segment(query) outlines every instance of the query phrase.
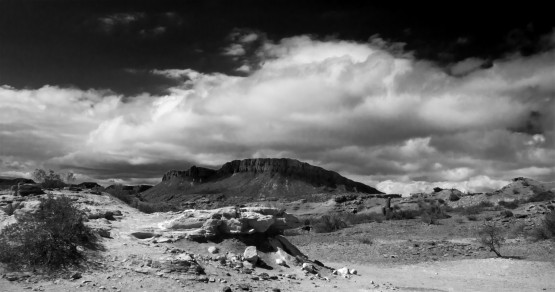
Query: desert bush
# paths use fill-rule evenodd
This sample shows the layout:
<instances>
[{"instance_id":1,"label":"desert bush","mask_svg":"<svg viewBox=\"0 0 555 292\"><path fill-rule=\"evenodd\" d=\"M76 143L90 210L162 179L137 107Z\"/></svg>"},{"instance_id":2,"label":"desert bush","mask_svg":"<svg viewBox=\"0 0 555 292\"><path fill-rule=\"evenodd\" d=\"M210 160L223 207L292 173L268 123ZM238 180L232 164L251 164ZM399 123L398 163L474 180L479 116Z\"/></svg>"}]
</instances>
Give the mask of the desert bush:
<instances>
[{"instance_id":1,"label":"desert bush","mask_svg":"<svg viewBox=\"0 0 555 292\"><path fill-rule=\"evenodd\" d=\"M555 238L555 212L553 211L547 214L546 214L540 225L539 225L530 232L531 237L535 240L543 240Z\"/></svg>"},{"instance_id":2,"label":"desert bush","mask_svg":"<svg viewBox=\"0 0 555 292\"><path fill-rule=\"evenodd\" d=\"M524 236L526 235L525 228L526 225L525 224L521 222L513 226L509 231L507 237L510 238L516 238L520 236Z\"/></svg>"},{"instance_id":3,"label":"desert bush","mask_svg":"<svg viewBox=\"0 0 555 292\"><path fill-rule=\"evenodd\" d=\"M363 238L359 239L359 242L363 244L372 245L373 243L372 239L368 238Z\"/></svg>"},{"instance_id":4,"label":"desert bush","mask_svg":"<svg viewBox=\"0 0 555 292\"><path fill-rule=\"evenodd\" d=\"M499 251L501 247L505 240L503 234L502 229L496 226L495 223L487 222L478 230L478 238L480 243L484 246L490 249L490 251L495 253L498 257L502 257Z\"/></svg>"},{"instance_id":5,"label":"desert bush","mask_svg":"<svg viewBox=\"0 0 555 292\"><path fill-rule=\"evenodd\" d=\"M152 213L159 212L178 211L177 207L171 204L165 203L152 203L135 200L132 206L144 213L150 214Z\"/></svg>"},{"instance_id":6,"label":"desert bush","mask_svg":"<svg viewBox=\"0 0 555 292\"><path fill-rule=\"evenodd\" d=\"M40 182L41 187L46 188L62 188L66 186L62 178L63 174L59 174L50 169L47 173L44 169L35 169L35 170L32 175L38 182Z\"/></svg>"},{"instance_id":7,"label":"desert bush","mask_svg":"<svg viewBox=\"0 0 555 292\"><path fill-rule=\"evenodd\" d=\"M315 232L318 233L327 233L332 232L348 227L348 225L340 216L336 215L325 215L318 219L313 221L311 225L312 225Z\"/></svg>"},{"instance_id":8,"label":"desert bush","mask_svg":"<svg viewBox=\"0 0 555 292\"><path fill-rule=\"evenodd\" d=\"M449 197L449 200L452 201L457 201L461 198L459 196L453 193L451 193Z\"/></svg>"},{"instance_id":9,"label":"desert bush","mask_svg":"<svg viewBox=\"0 0 555 292\"><path fill-rule=\"evenodd\" d=\"M420 213L419 211L415 210L393 210L386 212L385 220L402 220L415 219Z\"/></svg>"},{"instance_id":10,"label":"desert bush","mask_svg":"<svg viewBox=\"0 0 555 292\"><path fill-rule=\"evenodd\" d=\"M346 214L339 215L337 216L341 216L343 220L349 224L350 225L363 224L361 223L379 222L383 221L383 217L384 218L382 214L372 213L355 213L357 214L349 213L344 213Z\"/></svg>"},{"instance_id":11,"label":"desert bush","mask_svg":"<svg viewBox=\"0 0 555 292\"><path fill-rule=\"evenodd\" d=\"M547 201L555 199L555 193L551 191L544 191L546 192L537 193L531 196L527 201L530 202L536 202Z\"/></svg>"},{"instance_id":12,"label":"desert bush","mask_svg":"<svg viewBox=\"0 0 555 292\"><path fill-rule=\"evenodd\" d=\"M457 212L460 213L464 215L475 215L479 214L486 209L489 208L493 207L493 203L489 201L483 201L478 204L465 207L459 207L452 209L453 212Z\"/></svg>"},{"instance_id":13,"label":"desert bush","mask_svg":"<svg viewBox=\"0 0 555 292\"><path fill-rule=\"evenodd\" d=\"M98 249L97 238L91 229L83 224L84 216L82 212L75 208L69 198L65 197L56 198L50 196L41 199L40 206L36 213L30 215L21 221L5 228L0 234L0 261L13 268L20 269L41 267L49 269L56 269L73 264L76 264L83 259L85 254L79 248Z\"/></svg>"},{"instance_id":14,"label":"desert bush","mask_svg":"<svg viewBox=\"0 0 555 292\"><path fill-rule=\"evenodd\" d=\"M427 203L419 202L419 208L420 208L419 212L421 216L421 220L426 223L431 224L436 224L439 222L436 220L443 219L451 217L450 216L446 214L443 207L438 204L434 203Z\"/></svg>"},{"instance_id":15,"label":"desert bush","mask_svg":"<svg viewBox=\"0 0 555 292\"><path fill-rule=\"evenodd\" d=\"M498 203L498 205L504 207L508 209L515 209L519 206L519 202L518 200L508 201L500 200Z\"/></svg>"},{"instance_id":16,"label":"desert bush","mask_svg":"<svg viewBox=\"0 0 555 292\"><path fill-rule=\"evenodd\" d=\"M504 210L500 212L500 214L501 216L506 218L513 217L513 215L514 215L512 211L508 210Z\"/></svg>"},{"instance_id":17,"label":"desert bush","mask_svg":"<svg viewBox=\"0 0 555 292\"><path fill-rule=\"evenodd\" d=\"M478 219L479 218L475 215L467 215L466 218L470 221L477 221Z\"/></svg>"}]
</instances>

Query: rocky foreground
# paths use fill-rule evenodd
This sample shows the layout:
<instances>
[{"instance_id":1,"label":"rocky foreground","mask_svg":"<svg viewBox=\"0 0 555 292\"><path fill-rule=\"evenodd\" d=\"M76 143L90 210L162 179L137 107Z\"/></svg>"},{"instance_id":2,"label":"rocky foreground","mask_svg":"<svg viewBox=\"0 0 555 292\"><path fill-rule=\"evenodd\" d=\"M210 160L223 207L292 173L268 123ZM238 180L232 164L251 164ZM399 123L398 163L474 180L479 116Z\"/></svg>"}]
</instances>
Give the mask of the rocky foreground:
<instances>
[{"instance_id":1,"label":"rocky foreground","mask_svg":"<svg viewBox=\"0 0 555 292\"><path fill-rule=\"evenodd\" d=\"M344 267L330 268L319 261L310 258L280 234L286 229L300 227L301 223L296 217L276 208L257 207L245 208L224 208L212 210L188 210L180 212L145 214L127 206L105 193L99 195L93 192L46 191L55 196L65 195L71 197L77 207L84 211L88 219L87 225L93 228L102 239L105 250L96 255L91 255L91 260L85 264L89 269L75 269L53 281L47 281L42 274L3 272L1 291L15 291L26 289L37 291L103 291L138 291L142 289L149 291L234 291L299 291L293 287L304 283L315 288L322 287L333 288L335 281L356 275L358 271ZM2 204L19 202L19 206L12 216L1 214L2 227L24 219L29 214L35 212L39 205L38 196L16 197L5 194L2 198Z\"/></svg>"},{"instance_id":2,"label":"rocky foreground","mask_svg":"<svg viewBox=\"0 0 555 292\"><path fill-rule=\"evenodd\" d=\"M427 224L418 219L364 223L332 233L313 233L303 230L304 221L281 208L252 206L146 214L128 206L108 194L90 190L76 191L45 191L55 196L67 195L88 217L86 224L96 230L105 250L90 254L89 259L81 268L74 268L56 278L49 278L37 273L13 273L0 267L0 291L316 291L544 291L555 290L555 282L553 278L555 249L551 241L530 243L521 237L508 240L504 251L509 258L492 258L492 254L477 243L474 234L479 222L460 215L445 219L436 225ZM351 195L320 203L301 200L284 205L297 214L320 214L364 208L380 212L385 198L367 198ZM552 202L525 203L513 210L515 217L505 217L493 208L478 216L479 221L488 217L508 228L519 223L532 224L550 208ZM38 208L38 197L48 194L35 194L24 197L11 195L5 192L0 194L0 206L18 205L11 215L0 211L0 229L23 219ZM480 199L492 200L496 198L484 194L462 196L454 202L449 199L454 190L435 193L450 204L471 204ZM519 179L501 195L509 197L515 194L515 187L521 194L534 184L528 182L523 186ZM411 209L414 198L394 198L392 204ZM281 233L295 235L290 237Z\"/></svg>"}]
</instances>

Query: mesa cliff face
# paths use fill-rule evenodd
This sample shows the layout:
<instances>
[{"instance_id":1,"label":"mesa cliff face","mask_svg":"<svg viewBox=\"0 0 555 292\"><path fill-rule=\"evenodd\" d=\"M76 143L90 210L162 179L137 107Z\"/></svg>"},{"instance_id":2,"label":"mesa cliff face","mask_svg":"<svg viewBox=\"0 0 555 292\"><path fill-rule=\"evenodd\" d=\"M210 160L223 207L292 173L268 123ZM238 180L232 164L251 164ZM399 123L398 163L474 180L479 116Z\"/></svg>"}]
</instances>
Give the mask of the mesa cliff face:
<instances>
[{"instance_id":1,"label":"mesa cliff face","mask_svg":"<svg viewBox=\"0 0 555 292\"><path fill-rule=\"evenodd\" d=\"M172 170L164 174L161 183L149 190L143 193L143 198L149 201L168 201L172 202L179 201L184 202L193 198L215 196L222 200L227 200L232 198L235 203L247 202L251 200L278 199L289 199L287 200L306 198L314 194L328 193L351 192L370 194L382 194L377 190L364 184L350 180L334 172L293 159L284 159L264 158L262 159L253 159L237 160L226 163L218 170L194 166L187 170Z\"/></svg>"},{"instance_id":2,"label":"mesa cliff face","mask_svg":"<svg viewBox=\"0 0 555 292\"><path fill-rule=\"evenodd\" d=\"M186 178L190 179L194 181L198 181L200 182L209 178L216 174L216 171L211 169L193 166L188 170L183 171L177 170L171 170L167 172L163 175L162 181L168 181L174 178Z\"/></svg>"}]
</instances>

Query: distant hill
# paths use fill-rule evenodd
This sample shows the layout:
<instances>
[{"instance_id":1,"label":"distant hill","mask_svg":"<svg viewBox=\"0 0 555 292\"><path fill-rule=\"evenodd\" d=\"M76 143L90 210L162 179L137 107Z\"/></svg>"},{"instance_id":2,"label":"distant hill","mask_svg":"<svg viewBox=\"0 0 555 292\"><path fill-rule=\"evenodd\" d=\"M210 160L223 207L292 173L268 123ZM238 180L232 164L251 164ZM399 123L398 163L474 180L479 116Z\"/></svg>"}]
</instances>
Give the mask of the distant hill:
<instances>
[{"instance_id":1,"label":"distant hill","mask_svg":"<svg viewBox=\"0 0 555 292\"><path fill-rule=\"evenodd\" d=\"M555 191L555 182L542 182L538 181L528 178L520 177L512 179L511 183L496 191L493 194L504 198L515 199L525 198L533 195L548 191Z\"/></svg>"},{"instance_id":2,"label":"distant hill","mask_svg":"<svg viewBox=\"0 0 555 292\"><path fill-rule=\"evenodd\" d=\"M130 191L143 192L153 187L152 185L147 185L141 184L143 185L109 185L109 186L105 188L106 191L118 188L121 188L121 190L126 191Z\"/></svg>"},{"instance_id":3,"label":"distant hill","mask_svg":"<svg viewBox=\"0 0 555 292\"><path fill-rule=\"evenodd\" d=\"M279 199L292 200L306 199L316 194L333 194L349 192L368 194L382 194L381 192L367 185L347 179L335 172L292 159L253 159L237 160L226 163L218 170L199 167L194 166L187 170L173 170L166 173L159 184L141 194L144 200L152 202L184 202L201 198L204 199L224 201L228 203L243 203L255 200L275 200Z\"/></svg>"},{"instance_id":4,"label":"distant hill","mask_svg":"<svg viewBox=\"0 0 555 292\"><path fill-rule=\"evenodd\" d=\"M35 182L33 180L24 178L14 178L4 177L0 177L0 186L8 186L17 185L18 183L25 184L34 184Z\"/></svg>"}]
</instances>

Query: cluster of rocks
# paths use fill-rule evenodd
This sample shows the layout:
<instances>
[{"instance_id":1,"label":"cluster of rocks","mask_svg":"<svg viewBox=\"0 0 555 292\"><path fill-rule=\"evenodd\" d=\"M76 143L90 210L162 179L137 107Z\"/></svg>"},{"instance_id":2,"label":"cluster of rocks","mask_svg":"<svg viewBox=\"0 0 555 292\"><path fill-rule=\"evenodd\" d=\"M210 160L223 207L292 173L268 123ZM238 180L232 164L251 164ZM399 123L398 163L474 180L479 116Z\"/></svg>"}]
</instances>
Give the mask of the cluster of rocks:
<instances>
[{"instance_id":1,"label":"cluster of rocks","mask_svg":"<svg viewBox=\"0 0 555 292\"><path fill-rule=\"evenodd\" d=\"M160 230L179 230L183 231L184 237L193 240L204 240L220 236L225 236L244 235L258 233L278 234L285 230L300 227L302 224L299 219L281 209L266 207L247 207L243 208L231 207L209 210L186 210L182 212L174 218L159 224Z\"/></svg>"}]
</instances>

